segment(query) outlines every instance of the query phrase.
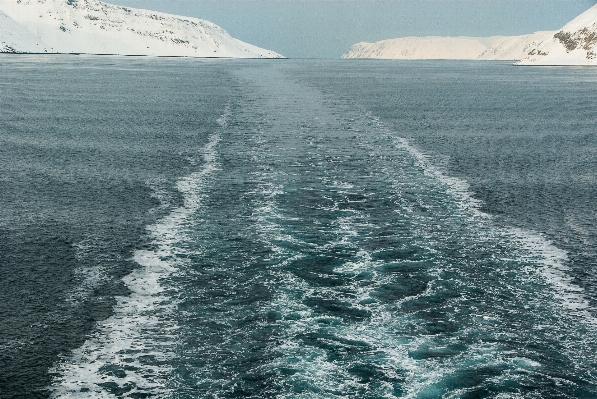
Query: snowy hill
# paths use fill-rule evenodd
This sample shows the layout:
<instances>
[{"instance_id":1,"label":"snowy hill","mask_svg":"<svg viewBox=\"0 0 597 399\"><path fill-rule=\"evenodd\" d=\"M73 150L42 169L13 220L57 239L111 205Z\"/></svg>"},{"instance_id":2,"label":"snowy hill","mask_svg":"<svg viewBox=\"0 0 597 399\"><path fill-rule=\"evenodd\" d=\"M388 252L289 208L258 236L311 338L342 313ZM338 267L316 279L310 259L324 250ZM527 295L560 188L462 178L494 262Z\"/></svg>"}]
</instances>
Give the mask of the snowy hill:
<instances>
[{"instance_id":1,"label":"snowy hill","mask_svg":"<svg viewBox=\"0 0 597 399\"><path fill-rule=\"evenodd\" d=\"M516 36L508 36L502 37L497 40L476 59L484 60L520 60L527 56L529 52L539 44L553 36L555 32L551 31L540 31L532 34Z\"/></svg>"},{"instance_id":2,"label":"snowy hill","mask_svg":"<svg viewBox=\"0 0 597 399\"><path fill-rule=\"evenodd\" d=\"M139 55L209 57L261 58L281 58L279 54L243 42L232 37L220 27L208 21L192 18L107 4L97 0L0 0L0 51L8 52L40 52Z\"/></svg>"},{"instance_id":3,"label":"snowy hill","mask_svg":"<svg viewBox=\"0 0 597 399\"><path fill-rule=\"evenodd\" d=\"M564 26L561 30L557 32L551 37L531 49L528 55L518 64L523 65L597 65L597 4Z\"/></svg>"},{"instance_id":4,"label":"snowy hill","mask_svg":"<svg viewBox=\"0 0 597 399\"><path fill-rule=\"evenodd\" d=\"M43 41L27 29L2 12L0 10L0 52L27 52L40 53L47 52L49 48Z\"/></svg>"},{"instance_id":5,"label":"snowy hill","mask_svg":"<svg viewBox=\"0 0 597 399\"><path fill-rule=\"evenodd\" d=\"M454 37L406 37L394 39L384 40L373 43L360 42L352 46L347 53L343 55L343 58L372 58L395 59L471 59L476 58L487 49L496 38Z\"/></svg>"},{"instance_id":6,"label":"snowy hill","mask_svg":"<svg viewBox=\"0 0 597 399\"><path fill-rule=\"evenodd\" d=\"M409 37L385 40L373 43L358 43L352 46L342 58L371 58L394 59L449 59L472 60L476 59L489 60L519 60L525 57L532 48L545 39L553 36L554 32L537 32L533 34L520 36L466 37Z\"/></svg>"},{"instance_id":7,"label":"snowy hill","mask_svg":"<svg viewBox=\"0 0 597 399\"><path fill-rule=\"evenodd\" d=\"M342 58L376 58L399 59L469 59L492 60L519 60L518 65L597 65L597 4L567 24L559 31L537 32L529 35L496 37L410 37L385 40L374 43L358 43L352 46Z\"/></svg>"}]
</instances>

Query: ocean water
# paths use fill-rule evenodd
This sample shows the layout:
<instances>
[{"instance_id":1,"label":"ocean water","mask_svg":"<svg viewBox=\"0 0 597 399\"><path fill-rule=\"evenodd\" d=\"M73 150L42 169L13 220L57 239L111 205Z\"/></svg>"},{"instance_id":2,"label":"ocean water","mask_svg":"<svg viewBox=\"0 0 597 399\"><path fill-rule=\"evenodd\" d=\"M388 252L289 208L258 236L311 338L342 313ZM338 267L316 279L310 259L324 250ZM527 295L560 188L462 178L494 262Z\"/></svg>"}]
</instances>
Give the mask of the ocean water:
<instances>
[{"instance_id":1,"label":"ocean water","mask_svg":"<svg viewBox=\"0 0 597 399\"><path fill-rule=\"evenodd\" d=\"M2 56L0 92L0 398L597 398L597 181L597 70L586 68L521 68L498 62L437 62L270 60L212 60L55 56Z\"/></svg>"}]
</instances>

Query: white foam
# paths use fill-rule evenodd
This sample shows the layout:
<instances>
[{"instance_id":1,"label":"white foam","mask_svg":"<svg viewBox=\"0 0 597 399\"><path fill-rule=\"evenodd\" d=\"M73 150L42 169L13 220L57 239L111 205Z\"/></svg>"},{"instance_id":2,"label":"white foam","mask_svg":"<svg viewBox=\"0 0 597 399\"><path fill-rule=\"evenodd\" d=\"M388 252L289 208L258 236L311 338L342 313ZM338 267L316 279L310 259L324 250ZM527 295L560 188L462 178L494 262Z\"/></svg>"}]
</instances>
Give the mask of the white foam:
<instances>
[{"instance_id":1,"label":"white foam","mask_svg":"<svg viewBox=\"0 0 597 399\"><path fill-rule=\"evenodd\" d=\"M431 359L415 360L408 353L423 344L438 348L434 336L404 337L405 341L395 334L402 326L417 322L404 315L398 318L393 311L380 304L372 303L358 308L370 310L371 317L364 323L345 324L339 319L334 325L333 330L336 337L368 343L382 359L378 359L373 363L395 369L407 371L403 385L407 390L403 397L416 398L428 395L433 396L443 391L440 387L444 378L449 378L467 363L474 367L479 364L533 369L543 367L540 363L529 359L519 358L512 359L496 345L471 346L464 352L455 357L455 362ZM574 284L566 271L567 253L554 245L537 233L511 228L500 228L491 224L491 216L479 210L480 202L472 197L468 184L463 180L446 176L429 161L428 157L411 145L406 139L397 138L398 147L407 151L426 175L431 176L445 186L447 193L456 199L455 203L461 211L457 214L469 219L470 225L478 225L492 235L486 239L509 239L519 251L514 252L515 262L534 265L530 272L541 279L555 292L556 306L560 305L584 321L592 320L585 310L588 305L582 289ZM281 290L281 294L273 304L282 314L293 313L302 315L300 321L287 322L287 341L283 347L286 357L280 359L275 367L291 367L302 370L295 378L306 381L320 391L291 397L323 398L336 396L329 391L330 387L338 387L338 391L348 392L359 384L341 363L330 363L325 360L326 354L321 349L302 345L292 338L322 329L318 324L318 316L300 300L313 294L313 288L300 279L288 274L284 278L289 284ZM355 247L358 251L354 260L336 268L335 272L351 276L363 271L372 271L374 283L367 287L350 287L356 295L353 304L367 298L369 292L377 286L389 282L384 276L374 273L377 265L367 251ZM325 245L349 245L356 234L359 222L359 214L337 218L338 240ZM320 297L334 297L334 288L317 287L316 293ZM449 398L466 393L467 389L451 392ZM438 238L421 232L421 236L433 240ZM419 295L432 295L431 283L425 293ZM275 215L270 214L268 221L275 224ZM494 320L484 315L479 315L486 322ZM394 397L389 388L383 396ZM496 376L496 384L500 383L501 376ZM423 220L423 225L428 225L429 220ZM504 395L513 398L517 395ZM438 263L437 268L445 266ZM430 276L434 270L428 270Z\"/></svg>"},{"instance_id":2,"label":"white foam","mask_svg":"<svg viewBox=\"0 0 597 399\"><path fill-rule=\"evenodd\" d=\"M201 170L178 180L176 187L183 194L184 206L177 208L153 225L146 227L151 235L155 250L136 250L133 259L140 267L122 279L132 293L128 296L117 297L113 316L99 323L94 331L80 348L74 350L70 356L57 364L52 371L57 374L51 389L53 398L114 398L109 388L117 388L126 391L125 396L141 393L163 396L168 394L167 382L172 370L167 361L175 357L174 350L177 344L176 301L166 292L162 283L164 279L173 275L184 261L184 249L180 249L180 243L185 241L192 214L199 208L204 197L203 188L207 183L207 177L218 168L216 148L220 139L220 131L211 135L201 154L204 162ZM229 106L218 120L220 130L225 128L230 111Z\"/></svg>"},{"instance_id":3,"label":"white foam","mask_svg":"<svg viewBox=\"0 0 597 399\"><path fill-rule=\"evenodd\" d=\"M264 204L255 214L257 231L264 236L264 241L269 243L283 241L292 242L317 253L324 253L335 247L353 247L356 252L355 258L336 267L334 273L354 276L363 272L371 273L370 284L349 286L355 298L350 302L355 309L370 311L371 317L364 323L345 323L341 318L334 321L330 334L344 340L361 342L375 349L375 356L384 357L375 361L387 377L399 380L396 370L410 370L409 381L413 382L420 380L429 381L429 373L423 373L422 364L407 355L413 344L406 345L392 333L403 320L397 319L392 311L371 298L371 293L375 287L392 282L391 276L379 274L375 271L379 265L368 251L358 247L354 241L359 238L358 229L368 226L366 216L355 210L343 209L329 229L336 232L336 238L319 245L298 242L283 229L285 216L279 206L277 196L284 193L280 186L274 187L264 182L262 189ZM340 293L335 287L313 287L306 281L285 270L285 266L306 256L302 251L284 250L278 247L273 256L278 260L278 280L284 283L278 286L277 295L269 305L271 309L279 312L282 316L280 323L284 325L283 343L277 348L284 354L271 365L272 369L289 368L301 371L285 378L284 385L296 384L309 387L303 393L295 392L279 395L283 398L326 398L343 396L350 392L358 392L363 386L358 377L350 373L350 366L342 362L329 362L326 350L302 343L298 337L325 330L319 323L321 316L302 301L306 298L316 296L322 298L336 299ZM384 383L375 390L377 396L394 398L392 383ZM330 189L350 189L354 187L349 183L331 182ZM269 180L269 176L261 176L265 181ZM325 319L334 320L329 314ZM323 335L319 340L327 340ZM363 301L370 301L362 306Z\"/></svg>"},{"instance_id":4,"label":"white foam","mask_svg":"<svg viewBox=\"0 0 597 399\"><path fill-rule=\"evenodd\" d=\"M280 384L290 387L295 384L306 389L301 393L291 388L279 397L296 398L324 398L350 396L350 392L361 392L364 386L358 377L351 373L352 361L329 361L328 351L315 345L305 344L300 337L319 332L324 333L317 339L332 345L342 346L342 341L359 341L373 349L361 361L374 363L388 378L398 381L406 377L404 385L412 388L409 392L410 397L416 397L417 393L453 371L450 367L436 363L416 360L409 356L409 351L434 338L421 336L417 338L399 336L396 332L403 330L405 324L418 323L408 315L397 317L395 310L398 304L385 305L371 296L376 288L395 282L390 274L378 272L377 268L383 265L383 261L376 261L371 252L359 246L360 230L372 227L365 213L357 210L357 206L350 206L352 194L363 194L354 191L355 184L333 178L322 181L329 191L319 190L322 201L316 209L338 215L328 224L315 227L332 234L329 241L321 244L302 242L288 230L283 207L284 202L278 197L285 194L283 185L270 183L276 180L276 171L267 171L254 176L260 188L254 192L261 200L254 214L256 230L273 250L268 261L276 265L272 272L277 288L275 297L268 303L268 307L281 315L280 326L282 344L276 348L281 356L268 366L273 371L285 368L297 370L296 374L284 377ZM310 254L333 252L336 247L354 251L355 256L335 268L334 273L345 276L347 281L363 272L368 276L366 282L361 285L358 278L341 287L326 287L314 285L287 270L286 266L299 261ZM346 301L346 292L350 292L350 306L356 310L369 312L370 316L361 322L347 322L338 317L320 314L303 301L307 298L314 297L325 299ZM392 384L379 381L380 385L374 389L377 396L390 398L395 397ZM407 370L408 376L397 375L397 371ZM432 287L428 286L424 294L429 294ZM323 318L330 327L320 323ZM332 336L338 337L338 342L333 342ZM335 195L347 196L339 200Z\"/></svg>"},{"instance_id":5,"label":"white foam","mask_svg":"<svg viewBox=\"0 0 597 399\"><path fill-rule=\"evenodd\" d=\"M573 283L573 279L569 274L570 269L566 265L568 259L567 252L557 247L551 242L538 233L517 228L512 227L499 229L498 234L515 239L524 251L520 256L519 260L530 262L538 266L535 271L551 286L556 297L564 308L575 314L582 320L591 324L597 324L597 318L593 317L589 311L589 303L582 288ZM489 214L480 211L481 202L473 197L468 183L464 180L446 175L430 161L428 156L419 150L404 137L395 138L398 147L407 150L414 158L425 173L436 178L447 187L447 192L455 198L459 206L464 212L480 222L490 222L492 218ZM376 117L370 116L380 129L387 130Z\"/></svg>"},{"instance_id":6,"label":"white foam","mask_svg":"<svg viewBox=\"0 0 597 399\"><path fill-rule=\"evenodd\" d=\"M83 262L87 265L78 267L74 272L74 279L79 283L66 294L67 300L71 305L76 306L88 299L92 292L104 282L107 275L107 271L106 267L101 260L96 260L93 265L88 263L97 256L98 251L101 252L103 244L100 238L96 236L91 236L86 239L79 242L73 245L75 252L75 257L78 262Z\"/></svg>"},{"instance_id":7,"label":"white foam","mask_svg":"<svg viewBox=\"0 0 597 399\"><path fill-rule=\"evenodd\" d=\"M519 229L512 228L510 232L525 250L526 254L521 257L525 260L538 265L540 274L545 281L553 287L555 296L563 305L567 309L591 324L597 324L597 319L594 318L589 311L590 305L584 294L584 290L573 282L573 278L569 274L570 269L566 265L568 258L567 252L557 247L552 243L536 233L532 233Z\"/></svg>"},{"instance_id":8,"label":"white foam","mask_svg":"<svg viewBox=\"0 0 597 399\"><path fill-rule=\"evenodd\" d=\"M473 213L474 216L489 219L489 215L479 210L482 202L472 197L469 184L464 180L448 176L443 173L430 161L428 156L409 143L406 138L397 137L396 140L398 147L402 148L412 155L417 162L418 166L422 168L425 174L435 177L447 187L447 192L455 198L459 206L463 209Z\"/></svg>"}]
</instances>

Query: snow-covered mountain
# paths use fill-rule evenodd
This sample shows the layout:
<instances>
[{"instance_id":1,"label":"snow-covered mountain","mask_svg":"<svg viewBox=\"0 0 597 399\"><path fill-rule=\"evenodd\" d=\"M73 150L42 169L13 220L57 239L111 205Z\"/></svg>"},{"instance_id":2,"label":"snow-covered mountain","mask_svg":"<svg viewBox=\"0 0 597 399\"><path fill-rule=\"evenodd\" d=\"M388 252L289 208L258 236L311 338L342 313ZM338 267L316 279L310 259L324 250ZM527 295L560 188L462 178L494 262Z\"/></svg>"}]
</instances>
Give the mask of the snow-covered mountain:
<instances>
[{"instance_id":1,"label":"snow-covered mountain","mask_svg":"<svg viewBox=\"0 0 597 399\"><path fill-rule=\"evenodd\" d=\"M532 48L526 57L519 62L520 65L597 65L597 4L564 26L563 28L547 39Z\"/></svg>"},{"instance_id":2,"label":"snow-covered mountain","mask_svg":"<svg viewBox=\"0 0 597 399\"><path fill-rule=\"evenodd\" d=\"M513 36L473 37L409 37L385 40L373 43L358 43L352 46L342 58L370 58L393 59L448 59L471 60L477 59L488 60L520 60L526 56L530 50L547 38L553 36L554 32L537 32L529 35Z\"/></svg>"},{"instance_id":3,"label":"snow-covered mountain","mask_svg":"<svg viewBox=\"0 0 597 399\"><path fill-rule=\"evenodd\" d=\"M27 29L2 12L0 10L0 52L16 52L39 53L47 52L49 48L43 41Z\"/></svg>"},{"instance_id":4,"label":"snow-covered mountain","mask_svg":"<svg viewBox=\"0 0 597 399\"><path fill-rule=\"evenodd\" d=\"M540 43L552 37L555 32L551 31L541 31L530 34L517 36L504 36L493 42L491 46L486 49L477 59L484 60L520 60L527 56L530 51Z\"/></svg>"},{"instance_id":5,"label":"snow-covered mountain","mask_svg":"<svg viewBox=\"0 0 597 399\"><path fill-rule=\"evenodd\" d=\"M469 59L492 60L517 60L519 65L597 65L597 4L557 31L537 32L529 35L496 37L410 37L385 40L374 43L358 43L352 46L342 58L377 58L400 59Z\"/></svg>"},{"instance_id":6,"label":"snow-covered mountain","mask_svg":"<svg viewBox=\"0 0 597 399\"><path fill-rule=\"evenodd\" d=\"M369 58L392 59L471 59L476 58L488 48L497 38L455 37L432 37L407 37L384 40L373 43L360 42L352 46L347 53L343 55L343 58Z\"/></svg>"},{"instance_id":7,"label":"snow-covered mountain","mask_svg":"<svg viewBox=\"0 0 597 399\"><path fill-rule=\"evenodd\" d=\"M136 55L208 57L263 58L281 58L277 53L248 44L232 37L220 27L208 21L199 19L112 5L96 0L0 0L0 52L75 53Z\"/></svg>"}]
</instances>

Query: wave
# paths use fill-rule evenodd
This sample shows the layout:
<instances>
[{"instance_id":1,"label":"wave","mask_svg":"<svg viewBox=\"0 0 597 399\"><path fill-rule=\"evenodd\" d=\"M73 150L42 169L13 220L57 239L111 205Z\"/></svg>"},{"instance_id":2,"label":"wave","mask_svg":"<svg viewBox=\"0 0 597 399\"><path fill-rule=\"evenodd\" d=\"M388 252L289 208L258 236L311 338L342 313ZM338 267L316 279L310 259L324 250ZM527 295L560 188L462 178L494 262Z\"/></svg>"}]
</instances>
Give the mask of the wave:
<instances>
[{"instance_id":1,"label":"wave","mask_svg":"<svg viewBox=\"0 0 597 399\"><path fill-rule=\"evenodd\" d=\"M566 264L568 260L568 253L564 250L559 248L552 242L544 237L541 233L514 227L493 227L500 229L501 235L515 240L523 251L520 256L520 260L536 264L538 273L553 289L555 296L566 310L575 314L581 319L590 324L597 325L597 319L591 314L589 301L580 286L574 284L573 279L568 273L570 269ZM430 160L428 156L418 149L405 138L400 137L395 139L398 147L404 148L417 160L417 164L428 174L435 177L447 187L447 192L456 199L460 207L472 217L483 223L491 222L492 216L480 210L482 204L480 200L475 199L468 183L464 180L447 175L434 165ZM382 123L374 117L374 119L380 128L384 128Z\"/></svg>"},{"instance_id":2,"label":"wave","mask_svg":"<svg viewBox=\"0 0 597 399\"><path fill-rule=\"evenodd\" d=\"M165 288L162 281L175 275L186 258L184 244L193 214L198 210L204 197L203 189L209 181L209 177L218 167L217 146L230 114L229 106L218 120L219 129L209 137L201 152L203 162L200 170L178 180L175 187L183 195L184 205L173 210L154 224L147 227L154 248L149 250L135 250L133 258L139 267L122 279L131 295L117 297L112 316L99 323L83 345L57 364L51 372L56 375L51 389L53 398L88 398L135 397L148 394L163 396L170 392L167 383L172 372L171 360L175 357L178 325L176 320L177 302L170 289Z\"/></svg>"},{"instance_id":3,"label":"wave","mask_svg":"<svg viewBox=\"0 0 597 399\"><path fill-rule=\"evenodd\" d=\"M351 198L362 198L359 188L321 166L325 177L321 178L319 210L326 214L327 226L316 225L326 243L316 244L303 238L299 229L294 231L288 221L292 218L285 209L290 197L282 183L272 184L275 173L260 174L262 202L255 212L257 230L272 249L271 263L277 265L277 295L267 306L279 314L282 334L277 360L271 364L272 370L288 370L278 383L285 388L280 397L309 398L343 397L353 395L417 398L423 396L440 396L449 391L452 398L473 391L475 387L457 388L467 374L484 370L497 374L484 383L523 381L524 375L539 373L543 366L532 352L504 348L508 336L515 337L525 332L508 329L508 323L523 323L526 328L546 328L545 332L535 332L538 342L551 342L550 328L560 329L571 323L593 323L583 291L566 274L567 254L537 233L495 224L491 215L481 211L481 202L474 198L467 181L449 176L433 165L429 158L408 141L374 120L376 138L397 148L386 152L401 159L399 167L418 168L427 179L392 181L397 169L389 165L382 180L394 186L395 194L400 191L399 184L410 184L427 203L432 215L422 216L403 204L393 211L402 214L418 239L418 243L434 260L423 267L429 282L425 288L388 303L380 302L380 293L402 282L382 270L387 267L418 268L417 261L395 260L393 265L379 259L376 250L363 245L367 235L379 229ZM347 260L341 261L331 270L334 285L313 284L310 279L322 280L322 276L304 278L305 271L314 265L316 256L331 257L337 252L353 254ZM456 264L457 258L443 259L443 241L451 236L477 246L470 255L491 252L485 259L472 258ZM412 303L445 315L438 322L458 322L458 332L444 334L427 331L420 313L406 310ZM564 354L576 364L582 364L570 342L577 342L575 337L563 343ZM520 387L501 397L524 397L514 391ZM371 376L371 382L363 386L363 376ZM365 152L374 155L376 142ZM536 327L551 323L558 327ZM337 193L342 203L332 198Z\"/></svg>"}]
</instances>

